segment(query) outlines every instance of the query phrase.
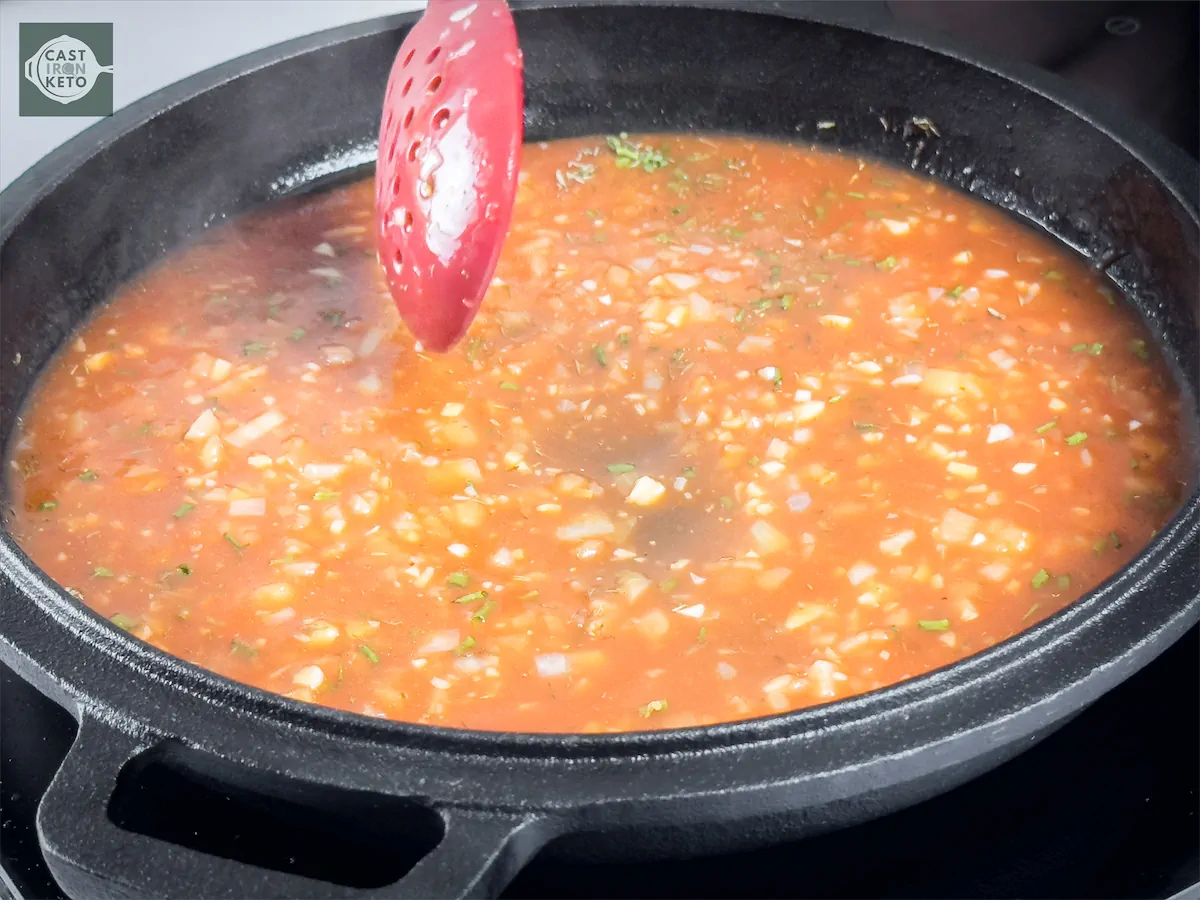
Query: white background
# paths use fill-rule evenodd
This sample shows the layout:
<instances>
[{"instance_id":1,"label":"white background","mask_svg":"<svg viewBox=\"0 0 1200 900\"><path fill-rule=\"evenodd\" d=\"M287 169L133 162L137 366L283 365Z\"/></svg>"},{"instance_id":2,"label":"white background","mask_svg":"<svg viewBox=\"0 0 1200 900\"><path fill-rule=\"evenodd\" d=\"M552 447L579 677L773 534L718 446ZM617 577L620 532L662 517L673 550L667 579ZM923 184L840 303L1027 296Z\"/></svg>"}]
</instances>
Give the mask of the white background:
<instances>
[{"instance_id":1,"label":"white background","mask_svg":"<svg viewBox=\"0 0 1200 900\"><path fill-rule=\"evenodd\" d=\"M421 8L422 0L176 0L0 0L0 190L45 154L98 120L86 117L21 118L18 114L19 57L18 28L19 22L113 22L114 47L114 106L116 110L169 84L224 61L270 45L331 27Z\"/></svg>"}]
</instances>

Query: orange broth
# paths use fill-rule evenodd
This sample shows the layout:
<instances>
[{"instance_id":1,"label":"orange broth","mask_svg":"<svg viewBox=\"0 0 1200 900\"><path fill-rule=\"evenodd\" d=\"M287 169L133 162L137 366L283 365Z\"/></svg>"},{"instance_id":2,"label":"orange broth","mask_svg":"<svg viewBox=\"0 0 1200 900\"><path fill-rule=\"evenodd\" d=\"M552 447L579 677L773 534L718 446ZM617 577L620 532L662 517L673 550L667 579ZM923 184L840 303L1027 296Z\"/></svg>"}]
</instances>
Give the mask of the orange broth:
<instances>
[{"instance_id":1,"label":"orange broth","mask_svg":"<svg viewBox=\"0 0 1200 900\"><path fill-rule=\"evenodd\" d=\"M956 191L871 161L743 137L657 136L562 141L526 146L517 207L495 280L467 339L444 356L424 352L397 322L372 245L372 190L368 181L275 205L214 229L131 283L82 327L44 374L13 441L11 531L35 562L82 601L141 639L220 674L291 697L375 716L461 728L572 732L693 726L781 712L880 688L982 651L1071 602L1129 561L1180 502L1187 467L1178 446L1179 396L1141 326L1070 252Z\"/></svg>"}]
</instances>

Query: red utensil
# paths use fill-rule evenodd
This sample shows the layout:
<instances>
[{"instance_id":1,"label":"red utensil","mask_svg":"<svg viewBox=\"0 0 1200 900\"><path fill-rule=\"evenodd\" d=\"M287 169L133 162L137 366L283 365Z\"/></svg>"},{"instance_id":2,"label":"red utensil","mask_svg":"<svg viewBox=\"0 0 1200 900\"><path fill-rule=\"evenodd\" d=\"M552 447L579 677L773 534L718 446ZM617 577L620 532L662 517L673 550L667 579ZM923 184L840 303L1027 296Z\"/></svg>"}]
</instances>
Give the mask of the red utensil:
<instances>
[{"instance_id":1,"label":"red utensil","mask_svg":"<svg viewBox=\"0 0 1200 900\"><path fill-rule=\"evenodd\" d=\"M405 38L392 67L384 100L375 187L378 250L393 297L406 324L426 348L445 351L463 336L475 315L491 279L511 217L523 134L522 58L512 17L505 0L430 0L424 15Z\"/></svg>"}]
</instances>

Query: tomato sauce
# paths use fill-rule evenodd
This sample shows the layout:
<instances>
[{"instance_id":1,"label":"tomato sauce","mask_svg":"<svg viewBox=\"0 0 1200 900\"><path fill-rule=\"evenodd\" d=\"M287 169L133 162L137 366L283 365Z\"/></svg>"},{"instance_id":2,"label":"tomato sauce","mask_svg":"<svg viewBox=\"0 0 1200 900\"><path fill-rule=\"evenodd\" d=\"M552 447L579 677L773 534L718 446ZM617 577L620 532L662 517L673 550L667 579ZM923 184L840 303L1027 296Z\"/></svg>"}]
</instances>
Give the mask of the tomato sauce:
<instances>
[{"instance_id":1,"label":"tomato sauce","mask_svg":"<svg viewBox=\"0 0 1200 900\"><path fill-rule=\"evenodd\" d=\"M982 651L1073 601L1130 560L1178 505L1190 470L1179 443L1180 398L1140 323L1069 252L969 197L878 163L761 140L653 134L574 140L527 146L513 224L481 314L462 343L447 354L429 354L398 325L372 245L369 182L285 202L215 228L127 286L80 329L44 374L15 437L8 473L16 505L7 525L35 562L86 604L162 650L265 690L369 715L462 728L572 732L693 726L781 712L880 688Z\"/></svg>"}]
</instances>

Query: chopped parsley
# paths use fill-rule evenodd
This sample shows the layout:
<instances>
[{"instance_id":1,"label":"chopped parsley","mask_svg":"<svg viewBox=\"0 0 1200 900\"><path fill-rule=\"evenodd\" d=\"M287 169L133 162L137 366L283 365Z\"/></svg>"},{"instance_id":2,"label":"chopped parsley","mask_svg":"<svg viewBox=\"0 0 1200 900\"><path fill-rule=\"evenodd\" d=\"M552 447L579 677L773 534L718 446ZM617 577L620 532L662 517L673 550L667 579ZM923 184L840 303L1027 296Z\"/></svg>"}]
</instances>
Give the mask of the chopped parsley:
<instances>
[{"instance_id":1,"label":"chopped parsley","mask_svg":"<svg viewBox=\"0 0 1200 900\"><path fill-rule=\"evenodd\" d=\"M138 623L136 620L122 613L116 613L110 617L110 621L115 625L124 630L129 631L138 626Z\"/></svg>"},{"instance_id":2,"label":"chopped parsley","mask_svg":"<svg viewBox=\"0 0 1200 900\"><path fill-rule=\"evenodd\" d=\"M257 655L257 648L238 639L237 637L231 640L230 651L235 655L246 657L253 657Z\"/></svg>"},{"instance_id":3,"label":"chopped parsley","mask_svg":"<svg viewBox=\"0 0 1200 900\"><path fill-rule=\"evenodd\" d=\"M1066 442L1068 445L1075 446L1081 444L1086 441L1088 436L1087 433L1080 431L1081 432L1076 432L1066 438Z\"/></svg>"},{"instance_id":4,"label":"chopped parsley","mask_svg":"<svg viewBox=\"0 0 1200 900\"><path fill-rule=\"evenodd\" d=\"M877 269L884 270L889 270L895 268L898 264L898 260L893 256L889 256L879 261L875 264Z\"/></svg>"},{"instance_id":5,"label":"chopped parsley","mask_svg":"<svg viewBox=\"0 0 1200 900\"><path fill-rule=\"evenodd\" d=\"M1143 360L1149 360L1149 351L1145 340L1141 339L1135 339L1130 342L1130 348L1134 355Z\"/></svg>"},{"instance_id":6,"label":"chopped parsley","mask_svg":"<svg viewBox=\"0 0 1200 900\"><path fill-rule=\"evenodd\" d=\"M455 652L460 655L466 655L476 644L475 638L471 636L467 636L458 646Z\"/></svg>"},{"instance_id":7,"label":"chopped parsley","mask_svg":"<svg viewBox=\"0 0 1200 900\"><path fill-rule=\"evenodd\" d=\"M1046 569L1042 568L1031 578L1031 584L1034 589L1039 589L1046 585L1050 580L1050 576Z\"/></svg>"},{"instance_id":8,"label":"chopped parsley","mask_svg":"<svg viewBox=\"0 0 1200 900\"><path fill-rule=\"evenodd\" d=\"M359 643L358 648L359 652L371 662L375 664L379 663L379 657L375 651L366 643Z\"/></svg>"},{"instance_id":9,"label":"chopped parsley","mask_svg":"<svg viewBox=\"0 0 1200 900\"><path fill-rule=\"evenodd\" d=\"M489 599L482 606L477 609L471 617L471 621L481 623L485 623L488 616L495 607L495 603Z\"/></svg>"},{"instance_id":10,"label":"chopped parsley","mask_svg":"<svg viewBox=\"0 0 1200 900\"><path fill-rule=\"evenodd\" d=\"M500 383L499 386L501 390L512 391L520 391L521 387L513 382L509 382L505 381Z\"/></svg>"},{"instance_id":11,"label":"chopped parsley","mask_svg":"<svg viewBox=\"0 0 1200 900\"><path fill-rule=\"evenodd\" d=\"M1036 433L1041 434L1045 433L1057 427L1058 422L1057 417L1039 426L1035 429Z\"/></svg>"},{"instance_id":12,"label":"chopped parsley","mask_svg":"<svg viewBox=\"0 0 1200 900\"><path fill-rule=\"evenodd\" d=\"M485 590L481 590L463 595L452 601L456 604L464 604L487 599L489 593Z\"/></svg>"},{"instance_id":13,"label":"chopped parsley","mask_svg":"<svg viewBox=\"0 0 1200 900\"><path fill-rule=\"evenodd\" d=\"M313 500L319 502L335 499L339 496L339 492L323 489L315 492L313 496Z\"/></svg>"},{"instance_id":14,"label":"chopped parsley","mask_svg":"<svg viewBox=\"0 0 1200 900\"><path fill-rule=\"evenodd\" d=\"M172 514L174 518L178 519L182 518L196 508L196 505L190 502L185 501Z\"/></svg>"},{"instance_id":15,"label":"chopped parsley","mask_svg":"<svg viewBox=\"0 0 1200 900\"><path fill-rule=\"evenodd\" d=\"M48 500L40 503L38 507L39 511L50 511L56 509L58 506L58 502L54 500Z\"/></svg>"},{"instance_id":16,"label":"chopped parsley","mask_svg":"<svg viewBox=\"0 0 1200 900\"><path fill-rule=\"evenodd\" d=\"M93 470L86 470L78 476L81 481L88 482L94 481L98 478L98 474Z\"/></svg>"},{"instance_id":17,"label":"chopped parsley","mask_svg":"<svg viewBox=\"0 0 1200 900\"><path fill-rule=\"evenodd\" d=\"M185 576L190 576L193 572L192 565L185 563L177 565L176 569L179 573Z\"/></svg>"},{"instance_id":18,"label":"chopped parsley","mask_svg":"<svg viewBox=\"0 0 1200 900\"><path fill-rule=\"evenodd\" d=\"M950 619L939 619L935 620L918 620L918 626L922 629L928 631L933 631L937 632L949 630L950 626Z\"/></svg>"},{"instance_id":19,"label":"chopped parsley","mask_svg":"<svg viewBox=\"0 0 1200 900\"><path fill-rule=\"evenodd\" d=\"M690 479L695 478L697 474L697 468L690 466L683 468L682 473L685 478Z\"/></svg>"},{"instance_id":20,"label":"chopped parsley","mask_svg":"<svg viewBox=\"0 0 1200 900\"><path fill-rule=\"evenodd\" d=\"M617 156L615 163L618 168L640 168L647 173L651 173L668 165L669 161L660 151L639 145L629 141L627 133L623 132L616 136L610 135L605 139L608 146Z\"/></svg>"},{"instance_id":21,"label":"chopped parsley","mask_svg":"<svg viewBox=\"0 0 1200 900\"><path fill-rule=\"evenodd\" d=\"M609 463L606 468L612 474L623 474L635 471L636 467L633 463Z\"/></svg>"},{"instance_id":22,"label":"chopped parsley","mask_svg":"<svg viewBox=\"0 0 1200 900\"><path fill-rule=\"evenodd\" d=\"M301 327L298 327L289 334L289 340L294 341L298 341L304 337L307 333L305 329Z\"/></svg>"},{"instance_id":23,"label":"chopped parsley","mask_svg":"<svg viewBox=\"0 0 1200 900\"><path fill-rule=\"evenodd\" d=\"M93 574L94 576L100 578L111 578L115 576L115 573L111 569L102 566L94 567Z\"/></svg>"},{"instance_id":24,"label":"chopped parsley","mask_svg":"<svg viewBox=\"0 0 1200 900\"><path fill-rule=\"evenodd\" d=\"M261 354L265 352L269 349L268 345L261 342L252 340L244 342L242 348L242 352L243 356L252 356Z\"/></svg>"},{"instance_id":25,"label":"chopped parsley","mask_svg":"<svg viewBox=\"0 0 1200 900\"><path fill-rule=\"evenodd\" d=\"M460 571L452 574L446 578L446 585L461 588L467 586L470 580L469 575L465 572Z\"/></svg>"},{"instance_id":26,"label":"chopped parsley","mask_svg":"<svg viewBox=\"0 0 1200 900\"><path fill-rule=\"evenodd\" d=\"M242 551L248 546L240 541L230 532L224 532L223 535L224 539L232 545L234 549L240 553Z\"/></svg>"},{"instance_id":27,"label":"chopped parsley","mask_svg":"<svg viewBox=\"0 0 1200 900\"><path fill-rule=\"evenodd\" d=\"M608 361L606 352L603 346L599 345L594 345L592 349L593 356L600 367L607 367Z\"/></svg>"}]
</instances>

